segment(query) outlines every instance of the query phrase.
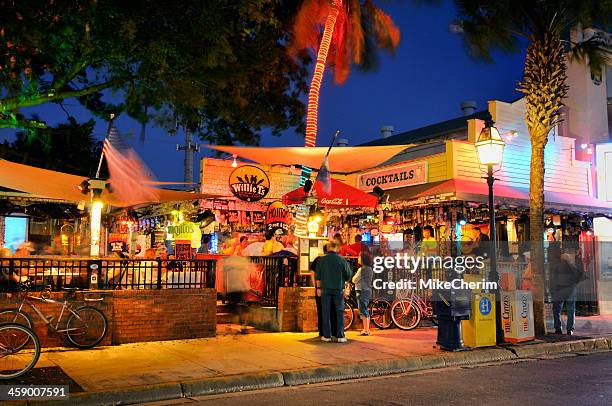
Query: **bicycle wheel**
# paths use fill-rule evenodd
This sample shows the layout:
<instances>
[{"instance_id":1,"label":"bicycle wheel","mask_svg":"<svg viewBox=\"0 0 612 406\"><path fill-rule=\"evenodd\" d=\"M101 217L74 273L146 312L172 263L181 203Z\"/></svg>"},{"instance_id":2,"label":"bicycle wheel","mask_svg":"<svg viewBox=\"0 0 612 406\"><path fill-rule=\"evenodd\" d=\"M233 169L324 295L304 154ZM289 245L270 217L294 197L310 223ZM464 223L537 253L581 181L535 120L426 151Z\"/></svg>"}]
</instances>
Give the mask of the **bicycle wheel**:
<instances>
[{"instance_id":1,"label":"bicycle wheel","mask_svg":"<svg viewBox=\"0 0 612 406\"><path fill-rule=\"evenodd\" d=\"M79 348L92 348L101 342L106 334L108 325L107 320L103 313L97 308L89 306L85 306L74 310L73 314L68 319L66 327L67 329L66 333L69 340L72 344Z\"/></svg>"},{"instance_id":2,"label":"bicycle wheel","mask_svg":"<svg viewBox=\"0 0 612 406\"><path fill-rule=\"evenodd\" d=\"M372 322L377 328L382 329L386 329L390 327L393 323L391 316L391 304L386 300L380 299L376 299L370 302L369 307L370 317Z\"/></svg>"},{"instance_id":3,"label":"bicycle wheel","mask_svg":"<svg viewBox=\"0 0 612 406\"><path fill-rule=\"evenodd\" d=\"M5 324L19 324L27 327L33 330L33 322L30 316L26 313L20 311L16 309L5 309L0 311L0 325ZM24 335L23 337L25 341L19 345L17 349L25 347L29 340L28 336Z\"/></svg>"},{"instance_id":4,"label":"bicycle wheel","mask_svg":"<svg viewBox=\"0 0 612 406\"><path fill-rule=\"evenodd\" d=\"M392 306L391 311L391 316L394 323L399 329L406 330L412 330L418 325L421 319L421 313L419 308L412 300L406 299L397 300Z\"/></svg>"},{"instance_id":5,"label":"bicycle wheel","mask_svg":"<svg viewBox=\"0 0 612 406\"><path fill-rule=\"evenodd\" d=\"M353 324L354 320L354 310L352 306L349 302L345 300L344 303L344 329L345 331L350 329Z\"/></svg>"},{"instance_id":6,"label":"bicycle wheel","mask_svg":"<svg viewBox=\"0 0 612 406\"><path fill-rule=\"evenodd\" d=\"M39 340L35 333L29 328L19 324L4 324L0 326L0 380L5 380L18 378L29 372L36 364L39 358L41 349ZM19 348L24 341L28 344L27 348Z\"/></svg>"}]
</instances>

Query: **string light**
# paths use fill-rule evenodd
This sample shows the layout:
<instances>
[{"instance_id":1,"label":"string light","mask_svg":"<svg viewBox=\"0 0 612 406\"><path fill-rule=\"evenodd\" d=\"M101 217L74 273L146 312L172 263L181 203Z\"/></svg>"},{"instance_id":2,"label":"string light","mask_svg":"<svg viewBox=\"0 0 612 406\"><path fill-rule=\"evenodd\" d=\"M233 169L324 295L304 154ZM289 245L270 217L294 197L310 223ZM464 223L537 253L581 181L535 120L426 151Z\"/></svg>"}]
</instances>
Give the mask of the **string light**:
<instances>
[{"instance_id":1,"label":"string light","mask_svg":"<svg viewBox=\"0 0 612 406\"><path fill-rule=\"evenodd\" d=\"M236 158L238 156L234 155L233 156L233 161L231 165L234 169L235 168L238 166Z\"/></svg>"},{"instance_id":2,"label":"string light","mask_svg":"<svg viewBox=\"0 0 612 406\"><path fill-rule=\"evenodd\" d=\"M318 53L308 98L306 123L305 142L305 147L315 147L316 145L319 94L328 54L338 14L343 4L343 0L333 0L330 11L327 17ZM296 227L295 234L299 236L305 236L307 233L307 209L305 205L300 205L296 218ZM306 180L309 179L312 171L309 167L303 166L300 181L300 186L303 186Z\"/></svg>"}]
</instances>

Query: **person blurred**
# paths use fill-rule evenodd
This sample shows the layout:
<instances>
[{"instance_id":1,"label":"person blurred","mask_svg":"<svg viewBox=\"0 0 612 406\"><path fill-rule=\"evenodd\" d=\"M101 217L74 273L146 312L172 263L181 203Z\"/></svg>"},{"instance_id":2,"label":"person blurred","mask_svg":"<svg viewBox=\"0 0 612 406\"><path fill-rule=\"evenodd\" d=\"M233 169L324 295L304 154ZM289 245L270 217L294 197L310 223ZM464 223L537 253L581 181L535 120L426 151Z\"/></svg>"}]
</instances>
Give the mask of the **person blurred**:
<instances>
[{"instance_id":1,"label":"person blurred","mask_svg":"<svg viewBox=\"0 0 612 406\"><path fill-rule=\"evenodd\" d=\"M242 251L243 255L246 256L260 256L261 254L264 243L264 241L259 241L263 238L257 237L253 238L249 238L249 243Z\"/></svg>"},{"instance_id":2,"label":"person blurred","mask_svg":"<svg viewBox=\"0 0 612 406\"><path fill-rule=\"evenodd\" d=\"M263 256L268 256L275 253L280 251L284 248L282 244L276 239L275 234L271 231L267 231L265 235L266 240L262 247L261 254Z\"/></svg>"},{"instance_id":3,"label":"person blurred","mask_svg":"<svg viewBox=\"0 0 612 406\"><path fill-rule=\"evenodd\" d=\"M566 331L568 335L573 335L574 331L576 295L576 287L579 280L579 271L573 262L573 260L568 253L562 253L557 260L552 256L551 289L553 304L553 313L555 334L562 334L561 312L564 306L566 307L567 319Z\"/></svg>"},{"instance_id":4,"label":"person blurred","mask_svg":"<svg viewBox=\"0 0 612 406\"><path fill-rule=\"evenodd\" d=\"M153 247L145 250L144 255L144 260L140 262L139 267L140 271L139 280L135 281L139 288L145 289L148 288L152 288L152 285L158 281L153 279L153 274L157 272L158 267L158 263L156 260L156 251ZM165 277L163 273L161 277L162 284Z\"/></svg>"},{"instance_id":5,"label":"person blurred","mask_svg":"<svg viewBox=\"0 0 612 406\"><path fill-rule=\"evenodd\" d=\"M248 258L241 256L231 256L226 258L223 263L223 276L225 280L225 297L229 303L236 304L243 302L245 294L249 292L251 288L249 280L250 275L253 271L255 266ZM243 333L247 332L246 325L246 315L242 306L236 306L238 313Z\"/></svg>"},{"instance_id":6,"label":"person blurred","mask_svg":"<svg viewBox=\"0 0 612 406\"><path fill-rule=\"evenodd\" d=\"M198 248L198 252L203 254L207 254L209 253L209 249L210 239L211 241L210 235L206 234L203 234L201 240L201 245L199 249Z\"/></svg>"},{"instance_id":7,"label":"person blurred","mask_svg":"<svg viewBox=\"0 0 612 406\"><path fill-rule=\"evenodd\" d=\"M333 238L333 239L336 243L338 247L338 251L339 255L344 257L347 256L357 256L357 253L351 249L349 245L345 244L340 233L336 233Z\"/></svg>"},{"instance_id":8,"label":"person blurred","mask_svg":"<svg viewBox=\"0 0 612 406\"><path fill-rule=\"evenodd\" d=\"M362 236L361 234L357 234L354 238L354 243L348 246L350 250L355 253L356 257L361 255L362 247Z\"/></svg>"},{"instance_id":9,"label":"person blurred","mask_svg":"<svg viewBox=\"0 0 612 406\"><path fill-rule=\"evenodd\" d=\"M287 251L291 252L293 255L297 255L297 248L295 247L296 239L295 241L295 236L291 234L287 234L282 238L281 242L284 246L284 250Z\"/></svg>"},{"instance_id":10,"label":"person blurred","mask_svg":"<svg viewBox=\"0 0 612 406\"><path fill-rule=\"evenodd\" d=\"M352 273L350 266L346 260L337 253L339 246L333 238L328 244L328 253L319 259L315 268L315 279L320 281L321 291L322 312L323 334L322 341L327 342L331 341L332 333L334 333L339 343L347 342L344 332L344 297L343 292L345 282L351 279ZM336 312L337 318L336 332L332 332L331 327L330 312L333 308Z\"/></svg>"},{"instance_id":11,"label":"person blurred","mask_svg":"<svg viewBox=\"0 0 612 406\"><path fill-rule=\"evenodd\" d=\"M351 280L355 285L356 292L360 316L362 320L363 328L360 335L370 335L370 316L368 308L372 295L372 283L373 279L372 258L365 250L360 256L360 260L361 266Z\"/></svg>"},{"instance_id":12,"label":"person blurred","mask_svg":"<svg viewBox=\"0 0 612 406\"><path fill-rule=\"evenodd\" d=\"M490 249L490 236L484 233L481 227L477 227L476 246L474 250L474 254L478 256L488 256Z\"/></svg>"},{"instance_id":13,"label":"person blurred","mask_svg":"<svg viewBox=\"0 0 612 406\"><path fill-rule=\"evenodd\" d=\"M245 235L244 235L240 237L239 242L239 243L235 248L233 255L241 256L245 256L245 255L244 251L249 244L249 240L247 236Z\"/></svg>"},{"instance_id":14,"label":"person blurred","mask_svg":"<svg viewBox=\"0 0 612 406\"><path fill-rule=\"evenodd\" d=\"M13 254L14 259L15 258L25 258L31 256L32 252L36 251L35 250L33 244L30 242L24 242L19 246Z\"/></svg>"},{"instance_id":15,"label":"person blurred","mask_svg":"<svg viewBox=\"0 0 612 406\"><path fill-rule=\"evenodd\" d=\"M0 247L0 285L4 288L9 291L15 290L17 286L16 284L20 282L26 282L28 278L27 276L20 276L16 274L14 270L2 261L3 258L11 258L11 250L7 248Z\"/></svg>"}]
</instances>

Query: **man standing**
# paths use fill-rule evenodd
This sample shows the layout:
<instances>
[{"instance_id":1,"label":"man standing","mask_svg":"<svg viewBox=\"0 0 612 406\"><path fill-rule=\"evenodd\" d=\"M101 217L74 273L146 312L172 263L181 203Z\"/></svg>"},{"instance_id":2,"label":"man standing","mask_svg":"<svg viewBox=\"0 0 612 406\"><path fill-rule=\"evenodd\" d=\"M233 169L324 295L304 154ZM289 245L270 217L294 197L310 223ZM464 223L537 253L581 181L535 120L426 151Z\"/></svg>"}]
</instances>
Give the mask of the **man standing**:
<instances>
[{"instance_id":1,"label":"man standing","mask_svg":"<svg viewBox=\"0 0 612 406\"><path fill-rule=\"evenodd\" d=\"M477 248L474 253L479 256L488 256L490 248L490 239L488 235L484 233L481 227L477 227L478 233L476 240L478 243Z\"/></svg>"},{"instance_id":2,"label":"man standing","mask_svg":"<svg viewBox=\"0 0 612 406\"><path fill-rule=\"evenodd\" d=\"M344 332L344 301L343 290L345 282L351 279L352 273L350 266L346 260L338 254L338 246L335 240L331 240L327 245L328 253L318 260L315 269L315 280L320 281L321 290L321 298L323 333L321 340L325 342L331 342L332 332L337 338L340 343L347 342ZM331 331L330 310L335 309L337 317L337 324L335 333Z\"/></svg>"},{"instance_id":3,"label":"man standing","mask_svg":"<svg viewBox=\"0 0 612 406\"><path fill-rule=\"evenodd\" d=\"M567 253L561 254L559 260L554 262L552 268L551 277L552 287L553 311L555 334L562 334L561 313L564 305L566 306L567 318L567 334L572 335L574 331L576 296L576 286L580 279L579 275L579 271L573 263L571 256Z\"/></svg>"}]
</instances>

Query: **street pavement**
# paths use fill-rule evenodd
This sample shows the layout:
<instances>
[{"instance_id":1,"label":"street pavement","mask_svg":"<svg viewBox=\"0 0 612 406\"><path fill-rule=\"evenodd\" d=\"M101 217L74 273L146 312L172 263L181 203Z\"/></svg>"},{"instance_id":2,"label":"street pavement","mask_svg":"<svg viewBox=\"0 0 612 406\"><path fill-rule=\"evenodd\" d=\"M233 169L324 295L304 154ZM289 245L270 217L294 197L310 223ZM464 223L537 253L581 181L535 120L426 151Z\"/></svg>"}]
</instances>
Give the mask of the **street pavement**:
<instances>
[{"instance_id":1,"label":"street pavement","mask_svg":"<svg viewBox=\"0 0 612 406\"><path fill-rule=\"evenodd\" d=\"M87 392L125 388L166 383L254 373L293 370L305 368L412 357L441 354L435 346L437 328L419 328L412 331L386 330L374 330L373 336L360 336L353 331L347 333L349 340L347 344L331 343L321 343L315 333L262 333L219 336L215 338L130 344L84 350L73 349L45 350L36 367L59 367ZM576 335L594 337L606 333L612 333L612 317L577 318Z\"/></svg>"},{"instance_id":2,"label":"street pavement","mask_svg":"<svg viewBox=\"0 0 612 406\"><path fill-rule=\"evenodd\" d=\"M261 333L218 336L213 338L129 344L85 350L72 349L45 350L36 367L59 367L87 392L210 378L243 374L279 371L362 362L394 359L400 357L414 357L440 354L440 350L435 347L437 328L419 328L411 331L389 330L374 330L373 336L360 336L354 331L347 332L349 342L345 344L333 343L321 343L315 333ZM590 317L577 319L576 331L577 335L594 337L605 333L612 334L612 317Z\"/></svg>"},{"instance_id":3,"label":"street pavement","mask_svg":"<svg viewBox=\"0 0 612 406\"><path fill-rule=\"evenodd\" d=\"M440 369L380 377L329 383L279 388L154 403L148 405L210 405L219 406L318 405L323 404L346 405L490 405L610 405L612 397L612 351L584 355L570 354L543 357L539 359L515 361L492 365Z\"/></svg>"}]
</instances>

